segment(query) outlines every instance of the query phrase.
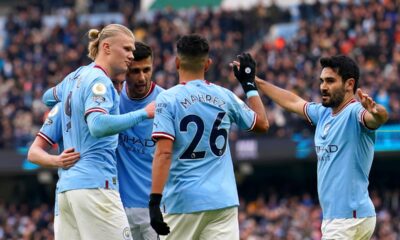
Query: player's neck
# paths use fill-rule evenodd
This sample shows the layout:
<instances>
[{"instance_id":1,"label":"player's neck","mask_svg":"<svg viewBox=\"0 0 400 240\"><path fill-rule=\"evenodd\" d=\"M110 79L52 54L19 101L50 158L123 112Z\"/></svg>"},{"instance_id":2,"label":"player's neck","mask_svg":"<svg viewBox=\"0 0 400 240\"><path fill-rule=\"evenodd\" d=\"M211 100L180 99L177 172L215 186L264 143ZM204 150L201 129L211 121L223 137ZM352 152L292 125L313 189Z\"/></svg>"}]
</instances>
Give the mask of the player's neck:
<instances>
[{"instance_id":1,"label":"player's neck","mask_svg":"<svg viewBox=\"0 0 400 240\"><path fill-rule=\"evenodd\" d=\"M179 81L180 83L187 82L200 79L205 79L204 74L204 72L197 72L199 73L184 71L179 71Z\"/></svg>"},{"instance_id":2,"label":"player's neck","mask_svg":"<svg viewBox=\"0 0 400 240\"><path fill-rule=\"evenodd\" d=\"M355 98L354 94L346 94L343 100L340 105L334 108L332 108L332 113L335 114L342 110L344 106L348 104L351 100Z\"/></svg>"},{"instance_id":3,"label":"player's neck","mask_svg":"<svg viewBox=\"0 0 400 240\"><path fill-rule=\"evenodd\" d=\"M114 74L110 66L106 62L101 60L102 59L96 59L95 61L95 65L100 67L104 72L105 70L106 75L110 78L113 78L114 76Z\"/></svg>"}]
</instances>

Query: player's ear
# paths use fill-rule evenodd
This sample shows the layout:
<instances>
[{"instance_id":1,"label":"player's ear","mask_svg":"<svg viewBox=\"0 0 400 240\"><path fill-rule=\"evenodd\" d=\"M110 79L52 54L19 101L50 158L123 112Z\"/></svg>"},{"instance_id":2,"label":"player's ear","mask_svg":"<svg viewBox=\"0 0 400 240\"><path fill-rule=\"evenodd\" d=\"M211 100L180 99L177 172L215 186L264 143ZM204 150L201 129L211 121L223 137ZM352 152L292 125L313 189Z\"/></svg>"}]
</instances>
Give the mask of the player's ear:
<instances>
[{"instance_id":1,"label":"player's ear","mask_svg":"<svg viewBox=\"0 0 400 240\"><path fill-rule=\"evenodd\" d=\"M178 56L175 58L176 69L179 70L180 66L180 60Z\"/></svg>"},{"instance_id":2,"label":"player's ear","mask_svg":"<svg viewBox=\"0 0 400 240\"><path fill-rule=\"evenodd\" d=\"M350 78L346 80L345 83L345 90L352 92L353 92L353 89L355 84L355 80L354 78Z\"/></svg>"},{"instance_id":3,"label":"player's ear","mask_svg":"<svg viewBox=\"0 0 400 240\"><path fill-rule=\"evenodd\" d=\"M208 58L205 64L205 71L206 73L209 69L212 63L212 59L210 58Z\"/></svg>"},{"instance_id":4,"label":"player's ear","mask_svg":"<svg viewBox=\"0 0 400 240\"><path fill-rule=\"evenodd\" d=\"M109 55L111 51L110 47L110 43L105 41L104 41L101 46L101 47L107 56L108 55Z\"/></svg>"}]
</instances>

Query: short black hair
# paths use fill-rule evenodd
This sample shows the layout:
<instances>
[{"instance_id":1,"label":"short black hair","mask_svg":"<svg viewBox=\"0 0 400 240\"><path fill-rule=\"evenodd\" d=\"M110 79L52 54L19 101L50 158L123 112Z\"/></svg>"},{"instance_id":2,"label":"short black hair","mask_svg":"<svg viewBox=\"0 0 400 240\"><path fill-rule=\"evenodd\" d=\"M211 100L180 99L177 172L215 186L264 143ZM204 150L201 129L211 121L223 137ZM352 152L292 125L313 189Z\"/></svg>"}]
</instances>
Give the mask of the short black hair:
<instances>
[{"instance_id":1,"label":"short black hair","mask_svg":"<svg viewBox=\"0 0 400 240\"><path fill-rule=\"evenodd\" d=\"M209 44L207 40L203 37L197 34L189 34L181 37L177 42L177 54L181 61L181 67L184 69L194 71L198 71L204 68L205 60L208 59L209 49Z\"/></svg>"},{"instance_id":2,"label":"short black hair","mask_svg":"<svg viewBox=\"0 0 400 240\"><path fill-rule=\"evenodd\" d=\"M353 93L355 93L357 88L358 88L358 84L360 73L359 67L358 66L354 60L344 55L336 55L336 56L321 58L320 61L322 68L324 68L328 67L333 69L338 75L342 77L343 84L346 80L352 78L355 80L354 88L353 89Z\"/></svg>"},{"instance_id":3,"label":"short black hair","mask_svg":"<svg viewBox=\"0 0 400 240\"><path fill-rule=\"evenodd\" d=\"M133 53L134 57L134 61L140 61L149 57L153 58L153 53L151 47L146 44L142 42L136 41L135 44L135 49Z\"/></svg>"}]
</instances>

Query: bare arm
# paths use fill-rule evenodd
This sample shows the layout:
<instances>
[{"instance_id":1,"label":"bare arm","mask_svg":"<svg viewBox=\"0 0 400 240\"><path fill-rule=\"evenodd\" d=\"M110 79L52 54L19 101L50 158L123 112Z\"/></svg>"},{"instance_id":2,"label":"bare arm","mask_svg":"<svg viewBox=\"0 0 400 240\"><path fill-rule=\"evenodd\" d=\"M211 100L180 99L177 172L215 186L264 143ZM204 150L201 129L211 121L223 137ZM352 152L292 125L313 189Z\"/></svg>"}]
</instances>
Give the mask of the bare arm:
<instances>
[{"instance_id":1,"label":"bare arm","mask_svg":"<svg viewBox=\"0 0 400 240\"><path fill-rule=\"evenodd\" d=\"M172 154L173 140L165 138L161 138L157 141L152 168L152 186L151 193L155 193L162 194L163 190L169 174L170 165L171 165Z\"/></svg>"},{"instance_id":2,"label":"bare arm","mask_svg":"<svg viewBox=\"0 0 400 240\"><path fill-rule=\"evenodd\" d=\"M288 111L293 112L301 116L306 117L303 110L304 106L307 102L305 100L293 93L284 89L280 88L257 77L256 77L255 81L260 92L261 92L270 98L277 104L281 106L283 108Z\"/></svg>"},{"instance_id":3,"label":"bare arm","mask_svg":"<svg viewBox=\"0 0 400 240\"><path fill-rule=\"evenodd\" d=\"M269 128L269 122L268 122L265 109L260 97L261 96L253 96L249 98L248 99L248 104L251 109L257 114L256 122L254 127L253 130L255 132L266 132Z\"/></svg>"},{"instance_id":4,"label":"bare arm","mask_svg":"<svg viewBox=\"0 0 400 240\"><path fill-rule=\"evenodd\" d=\"M28 160L33 163L37 164L44 167L57 167L68 168L75 164L76 161L79 160L80 156L79 152L74 152L74 149L72 148L64 150L60 155L52 155L47 152L51 146L41 137L37 136L31 146L28 153Z\"/></svg>"},{"instance_id":5,"label":"bare arm","mask_svg":"<svg viewBox=\"0 0 400 240\"><path fill-rule=\"evenodd\" d=\"M371 129L376 129L378 128L388 120L388 113L386 109L381 105L377 104L376 103L368 94L364 93L363 93L361 89L357 89L357 94L363 106L367 111L364 116L364 120L367 127Z\"/></svg>"}]
</instances>

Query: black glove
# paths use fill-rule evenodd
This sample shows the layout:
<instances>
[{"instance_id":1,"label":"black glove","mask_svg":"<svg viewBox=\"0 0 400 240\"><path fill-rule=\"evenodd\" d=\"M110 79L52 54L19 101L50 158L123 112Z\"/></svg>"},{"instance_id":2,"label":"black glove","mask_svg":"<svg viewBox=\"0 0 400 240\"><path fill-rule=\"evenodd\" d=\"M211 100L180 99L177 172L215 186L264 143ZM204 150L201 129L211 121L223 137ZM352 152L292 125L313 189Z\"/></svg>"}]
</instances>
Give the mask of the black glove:
<instances>
[{"instance_id":1,"label":"black glove","mask_svg":"<svg viewBox=\"0 0 400 240\"><path fill-rule=\"evenodd\" d=\"M245 93L246 93L252 90L257 90L257 88L255 82L255 75L256 63L249 53L242 53L242 54L238 56L238 58L240 62L240 68L238 68L235 64L233 67L235 77L238 79L242 86Z\"/></svg>"},{"instance_id":2,"label":"black glove","mask_svg":"<svg viewBox=\"0 0 400 240\"><path fill-rule=\"evenodd\" d=\"M150 223L152 227L156 232L157 234L161 235L165 235L169 234L170 230L168 225L164 222L162 214L160 208L160 204L162 196L162 194L160 194L152 193L151 195L150 193L149 207Z\"/></svg>"}]
</instances>

